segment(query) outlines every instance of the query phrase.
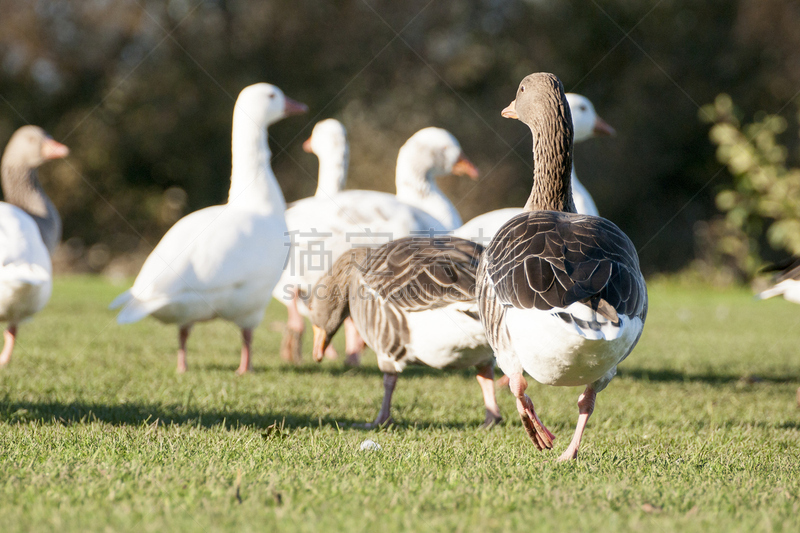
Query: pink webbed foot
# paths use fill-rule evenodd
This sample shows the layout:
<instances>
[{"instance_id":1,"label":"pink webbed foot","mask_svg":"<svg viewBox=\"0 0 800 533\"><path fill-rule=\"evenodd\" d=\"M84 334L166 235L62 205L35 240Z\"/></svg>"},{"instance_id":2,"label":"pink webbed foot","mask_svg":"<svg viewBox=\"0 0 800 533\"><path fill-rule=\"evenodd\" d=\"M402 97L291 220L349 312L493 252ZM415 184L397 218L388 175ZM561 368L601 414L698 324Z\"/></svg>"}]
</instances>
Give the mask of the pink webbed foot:
<instances>
[{"instance_id":1,"label":"pink webbed foot","mask_svg":"<svg viewBox=\"0 0 800 533\"><path fill-rule=\"evenodd\" d=\"M532 401L527 395L523 395L523 399L517 398L517 408L524 427L530 438L538 450L552 449L555 437L542 423L535 412Z\"/></svg>"},{"instance_id":2,"label":"pink webbed foot","mask_svg":"<svg viewBox=\"0 0 800 533\"><path fill-rule=\"evenodd\" d=\"M522 374L521 373L511 375L509 384L511 391L517 399L517 408L524 427L530 438L538 450L552 449L553 443L555 437L542 423L536 414L532 401L525 393L527 387L527 383Z\"/></svg>"},{"instance_id":3,"label":"pink webbed foot","mask_svg":"<svg viewBox=\"0 0 800 533\"><path fill-rule=\"evenodd\" d=\"M596 398L596 392L588 385L584 392L579 398L578 404L579 410L579 418L573 438L569 446L558 459L559 462L568 461L577 459L580 443L589 418L593 411Z\"/></svg>"}]
</instances>

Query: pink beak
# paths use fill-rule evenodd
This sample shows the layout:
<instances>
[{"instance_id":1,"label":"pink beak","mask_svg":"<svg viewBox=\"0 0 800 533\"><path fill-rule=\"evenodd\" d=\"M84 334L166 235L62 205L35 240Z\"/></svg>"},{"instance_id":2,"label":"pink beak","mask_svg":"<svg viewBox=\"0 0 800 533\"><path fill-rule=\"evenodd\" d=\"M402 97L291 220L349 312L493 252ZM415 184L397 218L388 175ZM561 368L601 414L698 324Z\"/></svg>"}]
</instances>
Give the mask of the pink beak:
<instances>
[{"instance_id":1,"label":"pink beak","mask_svg":"<svg viewBox=\"0 0 800 533\"><path fill-rule=\"evenodd\" d=\"M305 141L303 142L302 147L305 152L309 153L313 153L312 144L311 145L312 139L312 137L310 137Z\"/></svg>"},{"instance_id":2,"label":"pink beak","mask_svg":"<svg viewBox=\"0 0 800 533\"><path fill-rule=\"evenodd\" d=\"M294 100L288 97L285 97L284 110L284 116L288 116L302 114L306 113L308 111L308 107L304 104Z\"/></svg>"},{"instance_id":3,"label":"pink beak","mask_svg":"<svg viewBox=\"0 0 800 533\"><path fill-rule=\"evenodd\" d=\"M514 99L501 113L501 115L506 118L518 119L519 118L515 108L516 101Z\"/></svg>"},{"instance_id":4,"label":"pink beak","mask_svg":"<svg viewBox=\"0 0 800 533\"><path fill-rule=\"evenodd\" d=\"M58 159L66 157L69 153L69 148L63 144L59 143L51 138L48 138L43 141L41 151L42 157L46 160Z\"/></svg>"},{"instance_id":5,"label":"pink beak","mask_svg":"<svg viewBox=\"0 0 800 533\"><path fill-rule=\"evenodd\" d=\"M615 129L598 116L596 119L595 124L593 129L593 133L598 136L615 136L616 134Z\"/></svg>"}]
</instances>

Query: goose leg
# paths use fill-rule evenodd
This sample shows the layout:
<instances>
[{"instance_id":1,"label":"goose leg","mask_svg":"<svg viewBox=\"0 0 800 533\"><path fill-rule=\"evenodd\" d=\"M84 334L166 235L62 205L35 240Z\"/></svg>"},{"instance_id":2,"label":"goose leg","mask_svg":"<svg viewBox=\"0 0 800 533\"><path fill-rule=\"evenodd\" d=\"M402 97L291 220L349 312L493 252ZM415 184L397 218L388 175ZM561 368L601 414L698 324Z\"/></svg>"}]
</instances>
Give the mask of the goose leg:
<instances>
[{"instance_id":1,"label":"goose leg","mask_svg":"<svg viewBox=\"0 0 800 533\"><path fill-rule=\"evenodd\" d=\"M510 379L508 375L504 375L497 379L495 386L498 390L499 389L509 386L510 380Z\"/></svg>"},{"instance_id":2,"label":"goose leg","mask_svg":"<svg viewBox=\"0 0 800 533\"><path fill-rule=\"evenodd\" d=\"M496 402L494 376L494 365L491 363L487 365L477 367L478 372L476 377L482 391L486 412L485 419L481 427L485 428L489 428L501 422L502 418L499 407Z\"/></svg>"},{"instance_id":3,"label":"goose leg","mask_svg":"<svg viewBox=\"0 0 800 533\"><path fill-rule=\"evenodd\" d=\"M366 424L366 428L370 429L379 427L393 423L390 414L392 396L397 380L397 374L384 373L383 379L384 389L384 397L380 411L374 422Z\"/></svg>"},{"instance_id":4,"label":"goose leg","mask_svg":"<svg viewBox=\"0 0 800 533\"><path fill-rule=\"evenodd\" d=\"M288 318L281 345L280 354L281 358L286 362L298 364L301 360L302 356L302 337L305 327L305 323L303 317L300 313L297 305L298 297L298 289L295 288L293 293L292 300L287 304Z\"/></svg>"},{"instance_id":5,"label":"goose leg","mask_svg":"<svg viewBox=\"0 0 800 533\"><path fill-rule=\"evenodd\" d=\"M14 347L17 330L17 326L11 323L4 332L4 343L2 352L0 352L0 367L7 365L10 361L11 355Z\"/></svg>"},{"instance_id":6,"label":"goose leg","mask_svg":"<svg viewBox=\"0 0 800 533\"><path fill-rule=\"evenodd\" d=\"M359 333L351 317L347 317L344 322L346 342L346 355L345 365L353 367L359 366L361 354L365 346L365 342Z\"/></svg>"},{"instance_id":7,"label":"goose leg","mask_svg":"<svg viewBox=\"0 0 800 533\"><path fill-rule=\"evenodd\" d=\"M236 372L238 375L242 375L252 370L251 359L251 351L253 331L252 328L242 328L242 345L240 365Z\"/></svg>"},{"instance_id":8,"label":"goose leg","mask_svg":"<svg viewBox=\"0 0 800 533\"><path fill-rule=\"evenodd\" d=\"M585 390L578 399L579 414L579 418L573 438L569 446L558 459L559 462L577 459L578 451L583 433L589 418L593 412L596 396L596 392L588 385Z\"/></svg>"},{"instance_id":9,"label":"goose leg","mask_svg":"<svg viewBox=\"0 0 800 533\"><path fill-rule=\"evenodd\" d=\"M522 373L510 375L510 388L517 400L517 408L524 427L529 436L538 450L552 449L553 443L555 436L548 430L544 426L536 415L532 401L525 393L527 387L527 383Z\"/></svg>"},{"instance_id":10,"label":"goose leg","mask_svg":"<svg viewBox=\"0 0 800 533\"><path fill-rule=\"evenodd\" d=\"M191 325L179 327L179 347L177 361L177 373L185 373L187 370L187 354L186 345L191 329Z\"/></svg>"}]
</instances>

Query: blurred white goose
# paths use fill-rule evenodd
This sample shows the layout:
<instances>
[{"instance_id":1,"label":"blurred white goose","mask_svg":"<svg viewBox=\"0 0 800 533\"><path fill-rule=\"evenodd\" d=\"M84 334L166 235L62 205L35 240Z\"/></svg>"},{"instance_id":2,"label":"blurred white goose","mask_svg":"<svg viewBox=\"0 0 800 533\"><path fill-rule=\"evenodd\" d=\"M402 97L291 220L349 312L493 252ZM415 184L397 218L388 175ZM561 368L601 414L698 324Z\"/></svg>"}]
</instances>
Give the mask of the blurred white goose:
<instances>
[{"instance_id":1,"label":"blurred white goose","mask_svg":"<svg viewBox=\"0 0 800 533\"><path fill-rule=\"evenodd\" d=\"M0 202L0 322L7 322L8 326L4 333L4 345L0 357L0 366L8 365L14 348L18 325L42 309L49 300L52 289L52 274L51 255L55 250L61 238L61 220L55 207L44 192L38 179L36 169L47 160L62 158L69 154L68 148L49 137L42 129L35 126L24 126L13 134L3 154L1 166L2 188L5 202Z\"/></svg>"},{"instance_id":2,"label":"blurred white goose","mask_svg":"<svg viewBox=\"0 0 800 533\"><path fill-rule=\"evenodd\" d=\"M276 86L260 83L241 90L233 112L231 185L227 204L203 208L179 220L165 235L147 259L132 288L113 301L110 308L123 307L116 320L121 324L132 323L150 315L165 323L176 323L179 327L178 372L186 371L186 343L191 327L196 322L220 318L233 322L241 328L243 341L240 364L237 373L242 374L251 369L252 330L260 323L272 291L279 278L285 261L288 240L285 219L285 201L270 165L271 153L268 146L267 127L287 116L306 112L306 106L287 98Z\"/></svg>"},{"instance_id":3,"label":"blurred white goose","mask_svg":"<svg viewBox=\"0 0 800 533\"><path fill-rule=\"evenodd\" d=\"M292 238L292 250L283 274L272 295L287 306L289 314L281 355L285 360L298 361L300 357L300 341L305 325L302 317L309 314L304 302L317 281L330 269L334 261L349 248L364 246L376 247L391 240L417 233L428 235L445 233L460 225L461 220L454 206L436 184L436 177L450 173L477 178L477 170L465 156L456 138L444 129L427 127L412 135L399 151L396 169L396 195L376 191L349 190L330 195L319 195L292 203L286 215ZM351 321L345 322L347 364L358 364L358 355L364 345ZM316 152L320 160L320 181L323 168L346 168L347 149ZM326 162L326 158L335 159L336 164ZM313 145L316 128L311 140Z\"/></svg>"},{"instance_id":4,"label":"blurred white goose","mask_svg":"<svg viewBox=\"0 0 800 533\"><path fill-rule=\"evenodd\" d=\"M589 99L581 95L567 92L566 96L571 110L574 130L574 142L578 143L599 136L615 136L615 130L601 118L597 114L593 105ZM523 211L518 208L504 208L485 213L472 219L454 231L455 235L464 238L486 245L504 223ZM577 213L595 216L599 216L597 208L591 196L585 187L579 182L573 165L571 176L573 197Z\"/></svg>"}]
</instances>

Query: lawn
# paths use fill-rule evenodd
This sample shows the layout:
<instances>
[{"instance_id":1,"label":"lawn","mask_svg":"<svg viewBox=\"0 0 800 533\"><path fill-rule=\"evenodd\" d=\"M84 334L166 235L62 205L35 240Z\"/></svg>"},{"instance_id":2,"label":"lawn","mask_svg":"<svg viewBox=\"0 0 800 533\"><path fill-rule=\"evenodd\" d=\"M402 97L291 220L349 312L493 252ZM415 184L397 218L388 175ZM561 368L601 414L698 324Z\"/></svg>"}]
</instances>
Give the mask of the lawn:
<instances>
[{"instance_id":1,"label":"lawn","mask_svg":"<svg viewBox=\"0 0 800 533\"><path fill-rule=\"evenodd\" d=\"M232 325L220 322L198 325L190 339L187 375L175 374L176 329L149 319L131 326L119 327L105 305L123 288L97 278L58 278L49 307L20 330L18 349L9 367L0 371L0 530L5 531L354 531L662 531L799 531L800 527L800 418L794 394L800 382L800 307L778 299L757 303L747 290L718 290L663 281L650 284L650 314L639 347L620 367L619 375L600 396L577 463L559 464L554 461L569 441L576 421L579 389L543 387L532 382L529 391L545 424L557 435L555 451L537 453L522 429L510 393L497 393L506 423L487 432L478 428L485 415L474 372L442 373L414 368L399 378L394 405L395 427L378 432L350 428L375 417L382 394L381 378L371 353L359 369L346 369L340 361L287 366L277 357L283 308L273 304L254 341L254 374L236 377L240 336ZM379 451L360 451L365 438L379 443Z\"/></svg>"}]
</instances>

